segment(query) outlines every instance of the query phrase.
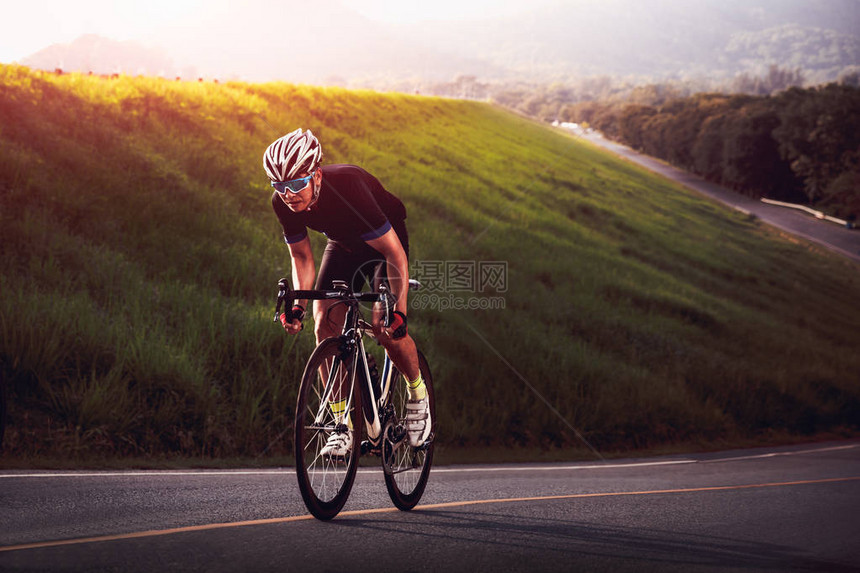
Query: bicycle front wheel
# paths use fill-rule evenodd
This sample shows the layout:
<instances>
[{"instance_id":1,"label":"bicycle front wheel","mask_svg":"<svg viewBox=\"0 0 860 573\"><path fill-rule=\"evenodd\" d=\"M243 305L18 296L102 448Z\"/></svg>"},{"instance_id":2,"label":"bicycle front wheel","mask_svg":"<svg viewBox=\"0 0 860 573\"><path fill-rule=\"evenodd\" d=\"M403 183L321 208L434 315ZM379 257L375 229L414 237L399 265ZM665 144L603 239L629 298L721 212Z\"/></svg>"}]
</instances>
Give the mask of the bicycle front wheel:
<instances>
[{"instance_id":1,"label":"bicycle front wheel","mask_svg":"<svg viewBox=\"0 0 860 573\"><path fill-rule=\"evenodd\" d=\"M390 402L394 409L394 419L386 425L382 445L384 477L389 496L396 507L407 512L416 506L424 492L432 464L436 422L435 399L432 376L424 354L418 351L419 367L428 392L433 429L429 439L423 446L416 448L409 445L404 425L408 395L405 378L398 372L392 384Z\"/></svg>"},{"instance_id":2,"label":"bicycle front wheel","mask_svg":"<svg viewBox=\"0 0 860 573\"><path fill-rule=\"evenodd\" d=\"M356 389L355 352L345 350L340 339L330 338L321 342L308 360L300 387L295 422L295 446L296 468L300 492L309 512L320 520L330 520L344 507L354 481L360 456L361 426L359 422L360 394Z\"/></svg>"}]
</instances>

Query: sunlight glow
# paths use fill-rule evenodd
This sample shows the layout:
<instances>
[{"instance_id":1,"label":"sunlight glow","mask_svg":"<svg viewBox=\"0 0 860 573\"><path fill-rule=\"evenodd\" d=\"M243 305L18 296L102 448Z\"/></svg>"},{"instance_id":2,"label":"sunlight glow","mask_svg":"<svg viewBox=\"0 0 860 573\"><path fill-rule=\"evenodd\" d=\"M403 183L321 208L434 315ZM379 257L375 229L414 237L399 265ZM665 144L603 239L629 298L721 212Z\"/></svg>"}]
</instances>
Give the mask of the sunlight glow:
<instances>
[{"instance_id":1,"label":"sunlight glow","mask_svg":"<svg viewBox=\"0 0 860 573\"><path fill-rule=\"evenodd\" d=\"M408 24L424 21L477 20L493 16L509 16L532 9L548 2L536 0L440 0L428 1L414 0L410 2L399 0L340 0L343 5L362 14L369 19L397 24Z\"/></svg>"},{"instance_id":2,"label":"sunlight glow","mask_svg":"<svg viewBox=\"0 0 860 573\"><path fill-rule=\"evenodd\" d=\"M0 63L16 62L53 44L71 42L84 34L94 34L117 41L134 40L158 40L173 31L202 26L216 14L232 12L247 16L246 23L255 21L259 14L259 26L265 27L267 13L277 10L307 11L315 3L336 9L339 5L343 9L383 23L405 25L425 21L477 20L500 16L512 16L558 0L444 0L404 2L400 0L251 0L237 3L231 0L152 0L144 3L121 0L83 0L79 2L44 0L40 2L19 1L4 8L3 17L0 21ZM231 30L231 35L258 34L260 30L238 30Z\"/></svg>"},{"instance_id":3,"label":"sunlight glow","mask_svg":"<svg viewBox=\"0 0 860 573\"><path fill-rule=\"evenodd\" d=\"M97 34L116 40L129 40L144 36L153 30L189 16L206 5L202 0L151 0L145 3L109 0L86 0L79 2L68 2L60 0L45 0L38 2L18 2L4 6L3 17L0 21L0 63L9 63L17 61L53 44L70 42L83 34Z\"/></svg>"}]
</instances>

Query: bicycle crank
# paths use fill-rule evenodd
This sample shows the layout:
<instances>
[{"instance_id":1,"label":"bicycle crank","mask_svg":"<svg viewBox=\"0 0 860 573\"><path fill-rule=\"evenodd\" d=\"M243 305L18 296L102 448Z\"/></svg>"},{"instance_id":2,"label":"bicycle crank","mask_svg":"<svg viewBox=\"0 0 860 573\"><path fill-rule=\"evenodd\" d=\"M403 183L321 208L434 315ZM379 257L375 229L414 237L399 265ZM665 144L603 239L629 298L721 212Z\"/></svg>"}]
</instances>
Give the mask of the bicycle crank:
<instances>
[{"instance_id":1,"label":"bicycle crank","mask_svg":"<svg viewBox=\"0 0 860 573\"><path fill-rule=\"evenodd\" d=\"M381 445L382 455L382 465L385 472L390 475L395 474L396 456L398 450L402 447L408 447L406 428L401 424L389 420L383 428Z\"/></svg>"}]
</instances>

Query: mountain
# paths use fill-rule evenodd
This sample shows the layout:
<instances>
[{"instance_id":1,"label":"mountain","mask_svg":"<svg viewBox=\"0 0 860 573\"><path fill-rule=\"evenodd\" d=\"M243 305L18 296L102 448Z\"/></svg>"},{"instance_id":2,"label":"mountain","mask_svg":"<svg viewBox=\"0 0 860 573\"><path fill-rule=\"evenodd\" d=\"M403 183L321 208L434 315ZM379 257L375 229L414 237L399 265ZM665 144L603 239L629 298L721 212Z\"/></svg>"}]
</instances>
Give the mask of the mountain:
<instances>
[{"instance_id":1,"label":"mountain","mask_svg":"<svg viewBox=\"0 0 860 573\"><path fill-rule=\"evenodd\" d=\"M734 57L744 63L749 70L760 75L763 70L762 63L777 62L782 68L804 70L808 81L819 84L838 77L842 73L860 65L860 38L830 29L810 28L795 24L787 24L763 30L734 34L726 47L725 53L728 58Z\"/></svg>"},{"instance_id":2,"label":"mountain","mask_svg":"<svg viewBox=\"0 0 860 573\"><path fill-rule=\"evenodd\" d=\"M140 70L153 76L165 69L187 77L195 75L263 81L279 80L313 83L344 83L383 78L447 80L464 68L483 75L495 76L502 73L494 64L480 61L470 56L418 45L407 38L401 38L385 25L374 22L332 0L302 4L269 0L252 0L239 5L213 4L209 9L194 15L193 20L175 22L167 28L155 31L144 38L144 44L160 47L151 50L138 43L120 42L92 35L83 36L70 44L53 45L20 62L34 68L52 70L58 67L69 70L135 74Z\"/></svg>"},{"instance_id":3,"label":"mountain","mask_svg":"<svg viewBox=\"0 0 860 573\"><path fill-rule=\"evenodd\" d=\"M97 68L102 74L116 71L157 73L160 69L195 68L201 75L262 81L279 79L296 82L381 86L412 80L439 81L466 74L487 81L520 81L547 82L602 75L653 80L706 78L723 80L744 73L761 74L772 65L802 70L806 78L818 84L860 67L860 0L640 0L571 0L541 5L516 17L488 14L480 20L424 22L402 26L371 20L333 0L300 3L271 0L251 0L241 3L214 3L192 17L148 34L144 43L161 47L159 51L87 36L67 45L50 47L24 61L34 67L52 69L62 62L67 69Z\"/></svg>"},{"instance_id":4,"label":"mountain","mask_svg":"<svg viewBox=\"0 0 860 573\"><path fill-rule=\"evenodd\" d=\"M129 41L118 41L91 34L80 37L68 44L54 44L22 60L22 64L33 68L48 70L61 69L68 71L92 72L98 74L111 74L115 73L151 75L160 75L171 77L180 73L179 69L163 49L148 48L138 43ZM186 67L182 75L189 76L194 75L194 68Z\"/></svg>"},{"instance_id":5,"label":"mountain","mask_svg":"<svg viewBox=\"0 0 860 573\"><path fill-rule=\"evenodd\" d=\"M496 65L478 61L470 55L418 44L394 33L390 27L370 20L332 0L296 3L279 0L251 0L238 4L217 5L196 17L193 23L180 23L171 29L154 34L148 41L163 46L179 61L192 63L205 75L235 76L254 81L281 80L316 83L342 83L370 78L411 78L448 79L460 69L476 69L482 74L497 74Z\"/></svg>"},{"instance_id":6,"label":"mountain","mask_svg":"<svg viewBox=\"0 0 860 573\"><path fill-rule=\"evenodd\" d=\"M759 73L772 64L815 71L826 69L833 78L840 70L860 64L860 3L856 0L702 0L695 2L680 0L647 0L636 2L625 0L569 0L540 8L523 17L489 18L481 22L443 23L415 26L403 31L405 35L422 44L457 46L460 52L480 55L481 61L504 67L518 77L539 80L588 75L672 77L730 77L743 72Z\"/></svg>"}]
</instances>

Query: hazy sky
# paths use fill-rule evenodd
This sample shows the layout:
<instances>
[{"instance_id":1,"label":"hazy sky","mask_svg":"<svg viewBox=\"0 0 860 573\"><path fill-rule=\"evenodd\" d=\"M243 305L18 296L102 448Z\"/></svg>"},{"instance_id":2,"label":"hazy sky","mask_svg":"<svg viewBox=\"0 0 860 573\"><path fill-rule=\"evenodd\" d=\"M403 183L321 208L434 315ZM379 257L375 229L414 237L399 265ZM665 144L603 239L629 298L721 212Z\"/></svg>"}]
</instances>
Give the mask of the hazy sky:
<instances>
[{"instance_id":1,"label":"hazy sky","mask_svg":"<svg viewBox=\"0 0 860 573\"><path fill-rule=\"evenodd\" d=\"M549 3L548 0L435 0L431 1L411 0L341 0L341 3L373 19L396 23L410 23L425 20L433 20L480 19L490 12L496 15L507 15L527 11L541 5Z\"/></svg>"},{"instance_id":2,"label":"hazy sky","mask_svg":"<svg viewBox=\"0 0 860 573\"><path fill-rule=\"evenodd\" d=\"M149 0L145 2L133 2L126 0L83 0L79 2L70 2L66 0L45 0L33 1L19 0L4 7L3 17L0 21L0 62L6 63L18 60L54 43L67 43L84 34L92 33L118 40L136 39L174 19L188 17L207 3L202 0Z\"/></svg>"},{"instance_id":3,"label":"hazy sky","mask_svg":"<svg viewBox=\"0 0 860 573\"><path fill-rule=\"evenodd\" d=\"M76 2L64 0L19 1L5 5L0 23L0 62L8 63L19 60L54 43L67 43L84 34L96 34L115 40L143 39L175 20L192 21L202 11L215 10L219 4L230 0L148 0L144 3L127 0L84 0ZM478 19L488 12L496 14L515 14L549 1L543 0L342 0L342 4L373 19L395 23L409 23L429 19L449 20L456 19ZM265 16L261 15L261 25L266 26ZM285 0L284 4L289 4L298 0ZM312 3L319 0L302 0Z\"/></svg>"}]
</instances>

